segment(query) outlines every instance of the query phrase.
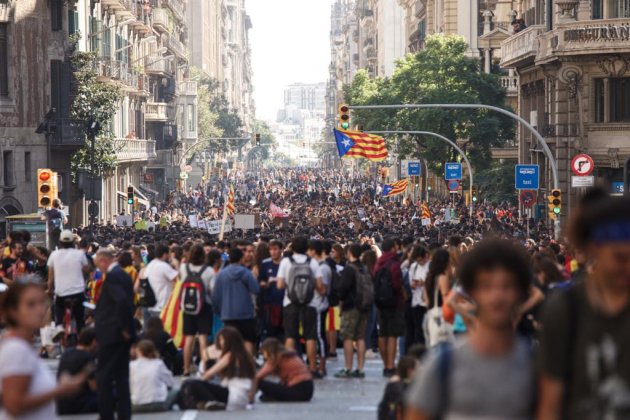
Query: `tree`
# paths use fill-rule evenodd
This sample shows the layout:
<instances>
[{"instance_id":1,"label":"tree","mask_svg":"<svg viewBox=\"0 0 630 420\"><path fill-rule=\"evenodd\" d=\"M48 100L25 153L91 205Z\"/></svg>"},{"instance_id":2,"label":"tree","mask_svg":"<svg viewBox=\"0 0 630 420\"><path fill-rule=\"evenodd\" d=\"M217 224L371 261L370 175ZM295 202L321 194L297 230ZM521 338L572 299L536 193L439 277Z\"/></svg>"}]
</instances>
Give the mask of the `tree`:
<instances>
[{"instance_id":1,"label":"tree","mask_svg":"<svg viewBox=\"0 0 630 420\"><path fill-rule=\"evenodd\" d=\"M359 71L351 84L344 88L345 100L354 105L430 103L442 104L455 103L479 103L505 107L505 91L501 86L496 75L480 72L478 59L467 57L465 53L468 47L464 39L458 36L433 35L427 38L424 49L399 61L392 77L370 80L366 71ZM475 170L480 171L491 166L491 148L501 146L514 136L514 123L509 117L486 110L405 109L395 110L357 110L353 117L353 123L363 125L365 130L399 130L435 132L453 140L466 140L464 148ZM397 138L388 138L390 151L399 140L401 156L423 157L432 171L442 174L444 162L457 159L457 153L444 142L427 136L422 138L406 136Z\"/></svg>"},{"instance_id":2,"label":"tree","mask_svg":"<svg viewBox=\"0 0 630 420\"><path fill-rule=\"evenodd\" d=\"M87 125L96 122L98 128L95 133L96 138L94 152L94 156L92 157L92 147L89 142L73 154L71 161L71 172L74 178L78 170L84 170L94 175L99 176L114 169L116 165L116 151L113 145L114 134L109 130L110 122L117 110L122 96L121 90L115 85L102 82L97 80L97 74L92 66L96 59L96 53L76 51L76 45L80 38L79 34L71 36L72 51L71 62L73 70L73 75L76 81L76 92L70 109L71 117L84 122L87 132ZM95 162L92 168L92 158Z\"/></svg>"},{"instance_id":3,"label":"tree","mask_svg":"<svg viewBox=\"0 0 630 420\"><path fill-rule=\"evenodd\" d=\"M231 108L226 98L220 91L220 83L215 79L206 77L202 77L200 81L201 87L207 91L209 95L209 100L205 105L211 114L216 115L216 120L215 124L217 128L222 134L218 137L235 138L243 137L244 125L237 111ZM229 150L235 150L243 146L242 141L234 140L218 142L212 146L223 150L227 148Z\"/></svg>"}]
</instances>

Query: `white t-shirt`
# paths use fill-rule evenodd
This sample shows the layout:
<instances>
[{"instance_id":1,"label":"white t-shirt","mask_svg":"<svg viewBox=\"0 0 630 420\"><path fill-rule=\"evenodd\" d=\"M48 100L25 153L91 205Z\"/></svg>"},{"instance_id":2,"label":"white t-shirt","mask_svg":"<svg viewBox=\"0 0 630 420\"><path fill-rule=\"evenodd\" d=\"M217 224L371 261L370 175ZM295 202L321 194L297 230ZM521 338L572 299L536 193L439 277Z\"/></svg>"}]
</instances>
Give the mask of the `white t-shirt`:
<instances>
[{"instance_id":1,"label":"white t-shirt","mask_svg":"<svg viewBox=\"0 0 630 420\"><path fill-rule=\"evenodd\" d=\"M31 378L28 390L28 396L34 396L49 392L56 388L56 380L52 372L42 361L35 352L31 344L21 338L15 337L2 337L0 345L0 394L2 394L2 383L4 378L15 376L28 376ZM19 417L20 420L48 420L57 418L54 401L52 400L47 403ZM5 420L11 420L15 418L10 415L0 406L0 419Z\"/></svg>"},{"instance_id":2,"label":"white t-shirt","mask_svg":"<svg viewBox=\"0 0 630 420\"><path fill-rule=\"evenodd\" d=\"M409 277L410 283L415 280L425 281L428 273L429 267L429 262L422 265L415 262L411 264L409 271ZM428 304L424 300L423 292L424 290L424 286L414 288L412 291L411 307L421 306L425 306Z\"/></svg>"},{"instance_id":3,"label":"white t-shirt","mask_svg":"<svg viewBox=\"0 0 630 420\"><path fill-rule=\"evenodd\" d=\"M173 282L179 273L171 265L166 262L156 258L147 265L144 273L150 284L155 294L157 303L152 309L161 311L166 304L173 289Z\"/></svg>"},{"instance_id":4,"label":"white t-shirt","mask_svg":"<svg viewBox=\"0 0 630 420\"><path fill-rule=\"evenodd\" d=\"M162 402L166 401L168 394L168 388L172 388L175 384L172 374L161 359L151 359L140 357L130 363L130 387L132 404L137 405Z\"/></svg>"},{"instance_id":5,"label":"white t-shirt","mask_svg":"<svg viewBox=\"0 0 630 420\"><path fill-rule=\"evenodd\" d=\"M291 266L291 262L289 258L283 258L279 266L277 277L283 279L285 284L285 288L288 288L288 279ZM310 261L310 266L314 277L321 279L322 276L319 264L316 260L311 258ZM293 258L296 263L304 263L308 257L302 254L294 254ZM291 303L287 293L285 295L283 302L283 306L287 306Z\"/></svg>"},{"instance_id":6,"label":"white t-shirt","mask_svg":"<svg viewBox=\"0 0 630 420\"><path fill-rule=\"evenodd\" d=\"M328 308L329 304L328 303L327 294L322 295L315 289L315 294L310 306L316 308L320 313L324 311ZM319 265L321 275L322 283L326 286L327 292L330 285L331 280L332 276L332 272L329 266L324 262L320 262Z\"/></svg>"},{"instance_id":7,"label":"white t-shirt","mask_svg":"<svg viewBox=\"0 0 630 420\"><path fill-rule=\"evenodd\" d=\"M58 249L52 252L48 260L47 265L54 270L54 286L56 295L62 297L68 296L85 292L85 284L83 268L88 265L88 261L84 251L72 248L70 249Z\"/></svg>"},{"instance_id":8,"label":"white t-shirt","mask_svg":"<svg viewBox=\"0 0 630 420\"><path fill-rule=\"evenodd\" d=\"M209 304L210 302L210 298L215 278L215 273L213 268L207 266L201 276L207 294L206 299ZM181 264L179 272L180 277L180 281L184 282L186 279L188 274L187 265L189 264ZM203 266L196 265L190 264L190 270L196 273L200 271Z\"/></svg>"},{"instance_id":9,"label":"white t-shirt","mask_svg":"<svg viewBox=\"0 0 630 420\"><path fill-rule=\"evenodd\" d=\"M232 378L230 379L224 378L221 383L222 386L228 388L228 401L226 407L226 411L234 411L247 409L246 408L249 402L249 397L248 395L252 386L252 380L248 378Z\"/></svg>"}]
</instances>

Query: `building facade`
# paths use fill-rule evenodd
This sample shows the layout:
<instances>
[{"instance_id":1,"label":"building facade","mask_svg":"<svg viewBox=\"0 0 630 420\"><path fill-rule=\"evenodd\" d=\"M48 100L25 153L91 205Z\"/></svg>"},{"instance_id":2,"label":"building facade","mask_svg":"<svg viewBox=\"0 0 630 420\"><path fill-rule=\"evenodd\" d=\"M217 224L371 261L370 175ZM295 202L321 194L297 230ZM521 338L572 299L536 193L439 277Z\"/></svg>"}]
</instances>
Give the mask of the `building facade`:
<instances>
[{"instance_id":1,"label":"building facade","mask_svg":"<svg viewBox=\"0 0 630 420\"><path fill-rule=\"evenodd\" d=\"M544 2L531 0L514 6L518 17L524 19L527 28L507 38L502 45L501 66L518 72L518 113L537 128L551 149L559 169L560 187L566 195L565 201L570 209L575 207L582 189L571 187L572 178L571 159L579 153L588 153L595 160L595 182L614 192L623 178L621 166L630 155L630 34L630 3L626 1L553 1L550 15ZM541 164L543 179L542 186L548 191L552 188L550 166L541 149L528 132L520 130L519 161Z\"/></svg>"}]
</instances>

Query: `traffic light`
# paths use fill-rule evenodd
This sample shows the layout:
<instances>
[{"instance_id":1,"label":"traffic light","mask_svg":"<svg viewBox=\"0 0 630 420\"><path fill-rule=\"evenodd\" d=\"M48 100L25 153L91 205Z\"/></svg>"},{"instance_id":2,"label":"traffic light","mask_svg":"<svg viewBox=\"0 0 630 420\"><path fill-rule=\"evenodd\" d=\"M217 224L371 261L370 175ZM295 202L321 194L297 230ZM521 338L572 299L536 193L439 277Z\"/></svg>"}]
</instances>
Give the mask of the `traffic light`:
<instances>
[{"instance_id":1,"label":"traffic light","mask_svg":"<svg viewBox=\"0 0 630 420\"><path fill-rule=\"evenodd\" d=\"M255 136L255 146L258 147L261 145L261 135L258 133L256 133Z\"/></svg>"},{"instance_id":2,"label":"traffic light","mask_svg":"<svg viewBox=\"0 0 630 420\"><path fill-rule=\"evenodd\" d=\"M127 190L127 201L128 205L133 205L134 203L134 188L133 186L129 186Z\"/></svg>"},{"instance_id":3,"label":"traffic light","mask_svg":"<svg viewBox=\"0 0 630 420\"><path fill-rule=\"evenodd\" d=\"M477 187L473 185L472 188L472 199L473 203L476 202L477 202Z\"/></svg>"},{"instance_id":4,"label":"traffic light","mask_svg":"<svg viewBox=\"0 0 630 420\"><path fill-rule=\"evenodd\" d=\"M561 211L562 200L561 195L561 190L555 188L548 197L549 217L554 220L560 215Z\"/></svg>"},{"instance_id":5,"label":"traffic light","mask_svg":"<svg viewBox=\"0 0 630 420\"><path fill-rule=\"evenodd\" d=\"M53 201L55 197L56 181L56 174L52 170L48 169L38 169L38 207L45 208L51 207Z\"/></svg>"},{"instance_id":6,"label":"traffic light","mask_svg":"<svg viewBox=\"0 0 630 420\"><path fill-rule=\"evenodd\" d=\"M345 130L349 129L350 125L350 109L348 105L342 104L344 105L340 105L339 110L339 124L342 129Z\"/></svg>"}]
</instances>

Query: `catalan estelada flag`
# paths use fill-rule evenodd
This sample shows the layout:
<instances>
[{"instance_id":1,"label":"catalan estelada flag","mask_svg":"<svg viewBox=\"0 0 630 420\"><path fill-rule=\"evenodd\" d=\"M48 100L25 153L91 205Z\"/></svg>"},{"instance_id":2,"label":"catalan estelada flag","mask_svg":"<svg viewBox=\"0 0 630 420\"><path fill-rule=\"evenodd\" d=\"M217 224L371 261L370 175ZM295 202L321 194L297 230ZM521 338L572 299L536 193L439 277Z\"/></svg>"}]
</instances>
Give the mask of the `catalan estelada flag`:
<instances>
[{"instance_id":1,"label":"catalan estelada flag","mask_svg":"<svg viewBox=\"0 0 630 420\"><path fill-rule=\"evenodd\" d=\"M234 189L233 185L230 185L230 188L228 193L228 197L225 210L226 210L227 214L227 216L232 216L235 212L235 202Z\"/></svg>"},{"instance_id":2,"label":"catalan estelada flag","mask_svg":"<svg viewBox=\"0 0 630 420\"><path fill-rule=\"evenodd\" d=\"M428 206L426 203L422 203L422 212L421 219L431 219L431 214Z\"/></svg>"},{"instance_id":3,"label":"catalan estelada flag","mask_svg":"<svg viewBox=\"0 0 630 420\"><path fill-rule=\"evenodd\" d=\"M340 157L363 158L376 162L385 160L388 154L384 138L376 135L355 131L346 131L334 129L334 133L337 147Z\"/></svg>"},{"instance_id":4,"label":"catalan estelada flag","mask_svg":"<svg viewBox=\"0 0 630 420\"><path fill-rule=\"evenodd\" d=\"M409 179L406 178L393 183L384 185L382 195L389 197L401 194L405 192L408 187L409 183Z\"/></svg>"},{"instance_id":5,"label":"catalan estelada flag","mask_svg":"<svg viewBox=\"0 0 630 420\"><path fill-rule=\"evenodd\" d=\"M176 281L166 305L159 316L163 323L165 331L170 335L176 348L183 348L184 343L183 324L183 313L181 310L181 295L183 282L179 281Z\"/></svg>"}]
</instances>

